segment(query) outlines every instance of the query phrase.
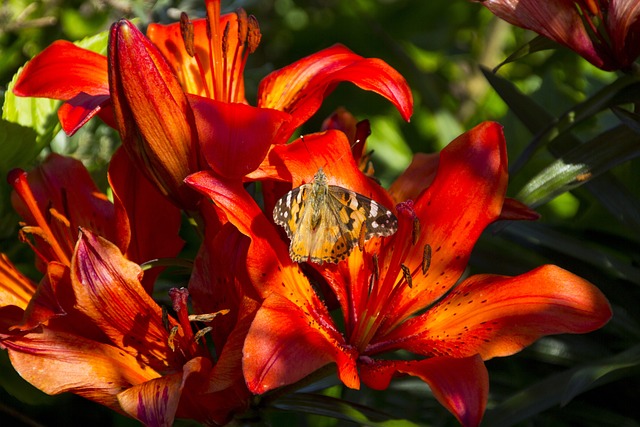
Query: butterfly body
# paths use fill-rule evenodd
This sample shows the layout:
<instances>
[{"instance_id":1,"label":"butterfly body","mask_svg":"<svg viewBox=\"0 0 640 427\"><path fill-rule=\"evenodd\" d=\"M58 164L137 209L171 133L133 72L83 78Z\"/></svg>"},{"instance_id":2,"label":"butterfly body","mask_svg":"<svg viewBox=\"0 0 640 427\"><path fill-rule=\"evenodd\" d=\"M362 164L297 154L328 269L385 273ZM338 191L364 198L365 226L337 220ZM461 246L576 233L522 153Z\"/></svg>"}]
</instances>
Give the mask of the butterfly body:
<instances>
[{"instance_id":1,"label":"butterfly body","mask_svg":"<svg viewBox=\"0 0 640 427\"><path fill-rule=\"evenodd\" d=\"M285 228L287 234L291 241L289 250L291 259L297 262L309 261L316 263L330 262L336 263L346 258L356 245L375 236L389 236L397 230L397 220L391 211L378 203L360 194L336 185L329 185L325 174L320 167L312 182L293 189L277 202L273 213L274 221Z\"/></svg>"}]
</instances>

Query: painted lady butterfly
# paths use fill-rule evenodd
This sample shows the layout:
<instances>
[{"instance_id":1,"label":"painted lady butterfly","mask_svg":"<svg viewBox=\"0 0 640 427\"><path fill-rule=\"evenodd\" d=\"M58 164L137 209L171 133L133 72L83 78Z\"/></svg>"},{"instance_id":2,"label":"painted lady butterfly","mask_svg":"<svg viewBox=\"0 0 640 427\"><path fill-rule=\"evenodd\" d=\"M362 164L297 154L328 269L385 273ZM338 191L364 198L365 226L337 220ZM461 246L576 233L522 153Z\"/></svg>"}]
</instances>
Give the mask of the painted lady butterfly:
<instances>
[{"instance_id":1,"label":"painted lady butterfly","mask_svg":"<svg viewBox=\"0 0 640 427\"><path fill-rule=\"evenodd\" d=\"M276 203L273 213L274 221L285 228L287 235L291 239L289 251L291 259L296 262L309 261L320 264L327 262L336 263L346 258L355 246L375 236L389 236L397 231L397 219L390 210L363 195L336 185L328 185L325 173L321 167L314 177L313 181L296 188L289 192Z\"/></svg>"}]
</instances>

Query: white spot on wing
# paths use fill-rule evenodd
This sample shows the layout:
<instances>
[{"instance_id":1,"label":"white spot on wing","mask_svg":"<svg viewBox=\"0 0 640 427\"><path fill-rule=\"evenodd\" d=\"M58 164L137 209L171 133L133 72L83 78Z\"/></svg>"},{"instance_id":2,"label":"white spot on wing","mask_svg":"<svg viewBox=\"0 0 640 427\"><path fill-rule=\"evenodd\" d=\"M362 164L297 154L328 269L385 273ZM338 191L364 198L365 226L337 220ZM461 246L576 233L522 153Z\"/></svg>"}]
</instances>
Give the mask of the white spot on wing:
<instances>
[{"instance_id":1,"label":"white spot on wing","mask_svg":"<svg viewBox=\"0 0 640 427\"><path fill-rule=\"evenodd\" d=\"M370 216L372 217L376 217L378 213L378 204L373 202L371 202L370 207Z\"/></svg>"}]
</instances>

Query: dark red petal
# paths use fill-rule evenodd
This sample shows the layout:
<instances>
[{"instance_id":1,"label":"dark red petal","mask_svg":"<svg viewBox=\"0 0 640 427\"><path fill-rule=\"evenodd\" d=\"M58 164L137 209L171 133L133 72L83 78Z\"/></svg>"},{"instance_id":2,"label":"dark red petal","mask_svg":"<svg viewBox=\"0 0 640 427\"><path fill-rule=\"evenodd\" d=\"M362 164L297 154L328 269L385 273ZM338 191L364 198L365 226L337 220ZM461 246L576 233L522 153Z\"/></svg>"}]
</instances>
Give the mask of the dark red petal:
<instances>
[{"instance_id":1,"label":"dark red petal","mask_svg":"<svg viewBox=\"0 0 640 427\"><path fill-rule=\"evenodd\" d=\"M535 221L540 218L540 214L526 205L515 199L507 197L505 198L501 213L499 219L502 220L522 220Z\"/></svg>"},{"instance_id":2,"label":"dark red petal","mask_svg":"<svg viewBox=\"0 0 640 427\"><path fill-rule=\"evenodd\" d=\"M339 378L349 387L359 389L359 379L355 365L355 351L346 347L342 338L335 330L327 329L325 325L317 321L305 308L297 305L282 296L274 293L267 298L259 310L250 328L243 350L243 369L249 390L257 394L261 394L270 390L299 381L320 368L332 362L338 363Z\"/></svg>"},{"instance_id":3,"label":"dark red petal","mask_svg":"<svg viewBox=\"0 0 640 427\"><path fill-rule=\"evenodd\" d=\"M611 57L593 44L575 2L571 1L547 1L542 6L538 0L485 0L481 3L497 16L514 25L531 30L570 48L598 67L606 69L611 65Z\"/></svg>"},{"instance_id":4,"label":"dark red petal","mask_svg":"<svg viewBox=\"0 0 640 427\"><path fill-rule=\"evenodd\" d=\"M461 357L479 353L485 360L498 356L508 356L521 350L542 336L563 333L586 333L602 327L611 318L611 309L606 298L595 286L583 279L558 267L549 265L515 277L484 275L473 276L461 283L453 292L424 314L406 322L385 338L390 345L385 350L399 347L423 355L444 354Z\"/></svg>"},{"instance_id":5,"label":"dark red petal","mask_svg":"<svg viewBox=\"0 0 640 427\"><path fill-rule=\"evenodd\" d=\"M128 259L139 264L150 260L176 257L184 245L184 241L180 238L179 233L181 225L181 211L174 205L149 182L140 169L136 168L124 150L119 149L112 157L109 167L109 182L112 189L117 218L116 223L118 227L118 247L124 251ZM156 268L146 271L143 280L143 284L148 293L151 294L156 277L163 270Z\"/></svg>"},{"instance_id":6,"label":"dark red petal","mask_svg":"<svg viewBox=\"0 0 640 427\"><path fill-rule=\"evenodd\" d=\"M417 361L372 361L359 363L362 380L369 387L380 390L386 389L394 376L406 374L418 377L428 384L437 400L458 419L461 425L470 427L479 425L483 415L488 400L489 380L486 368L481 358L477 355L465 358L438 357Z\"/></svg>"},{"instance_id":7,"label":"dark red petal","mask_svg":"<svg viewBox=\"0 0 640 427\"><path fill-rule=\"evenodd\" d=\"M206 160L215 172L227 178L241 178L256 169L264 159L271 145L280 142L276 140L280 129L291 118L288 114L275 110L264 108L258 108L243 104L225 103L190 95L189 99L195 115L201 150Z\"/></svg>"}]
</instances>

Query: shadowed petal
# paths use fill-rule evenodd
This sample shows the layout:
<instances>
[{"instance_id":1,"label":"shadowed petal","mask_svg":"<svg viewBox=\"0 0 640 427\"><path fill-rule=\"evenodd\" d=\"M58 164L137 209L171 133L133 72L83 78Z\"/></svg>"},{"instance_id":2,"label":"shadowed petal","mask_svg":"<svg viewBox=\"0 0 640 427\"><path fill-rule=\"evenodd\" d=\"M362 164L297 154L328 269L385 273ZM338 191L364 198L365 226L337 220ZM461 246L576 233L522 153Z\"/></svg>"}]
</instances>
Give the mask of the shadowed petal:
<instances>
[{"instance_id":1,"label":"shadowed petal","mask_svg":"<svg viewBox=\"0 0 640 427\"><path fill-rule=\"evenodd\" d=\"M49 394L58 394L64 392L72 392L107 406L115 410L121 411L115 395L134 384L139 384L160 376L159 374L146 365L140 364L135 356L124 352L119 348L84 338L74 334L44 328L37 332L33 332L18 338L2 341L2 345L7 348L13 366L23 378L41 390Z\"/></svg>"},{"instance_id":2,"label":"shadowed petal","mask_svg":"<svg viewBox=\"0 0 640 427\"><path fill-rule=\"evenodd\" d=\"M125 390L117 396L119 402L125 412L149 427L169 427L173 425L176 412L182 396L185 385L192 376L203 376L209 371L211 366L208 360L201 358L195 358L186 363L183 368L183 372L164 376L138 385Z\"/></svg>"},{"instance_id":3,"label":"shadowed petal","mask_svg":"<svg viewBox=\"0 0 640 427\"><path fill-rule=\"evenodd\" d=\"M126 152L120 149L112 156L109 166L109 182L113 192L114 203L119 224L128 224L118 228L120 246L128 259L139 264L148 261L161 258L172 258L178 255L184 244L179 235L181 223L181 211L174 205L151 184L140 169L136 168ZM146 271L142 281L147 293L151 294L155 280L163 269L156 268Z\"/></svg>"},{"instance_id":4,"label":"shadowed petal","mask_svg":"<svg viewBox=\"0 0 640 427\"><path fill-rule=\"evenodd\" d=\"M190 95L189 99L194 112L197 123L198 136L202 152L209 165L219 174L228 178L240 178L256 169L263 160L271 145L281 141L276 141L279 130L291 117L287 114L276 110L265 108L258 108L243 104L222 102Z\"/></svg>"},{"instance_id":5,"label":"shadowed petal","mask_svg":"<svg viewBox=\"0 0 640 427\"><path fill-rule=\"evenodd\" d=\"M259 394L300 380L323 366L333 362L337 362L339 376L345 385L352 388L359 388L359 380L355 365L356 351L346 346L342 337L337 331L317 321L301 307L274 292L264 301L252 324L243 348L243 368L248 387L253 392Z\"/></svg>"},{"instance_id":6,"label":"shadowed petal","mask_svg":"<svg viewBox=\"0 0 640 427\"><path fill-rule=\"evenodd\" d=\"M25 309L36 291L36 285L19 271L15 267L5 254L0 253L0 307L12 305Z\"/></svg>"},{"instance_id":7,"label":"shadowed petal","mask_svg":"<svg viewBox=\"0 0 640 427\"><path fill-rule=\"evenodd\" d=\"M394 376L406 374L418 377L429 385L436 399L455 416L462 426L478 426L481 420L487 403L489 387L489 380L486 368L481 358L477 355L465 358L438 357L417 361L371 361L360 364L362 381L370 387L381 390L386 389L389 383Z\"/></svg>"}]
</instances>

